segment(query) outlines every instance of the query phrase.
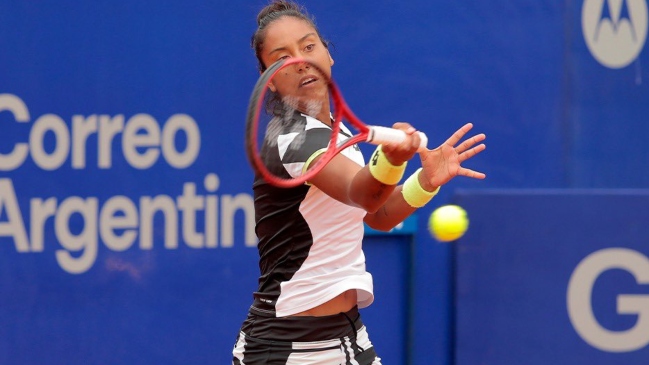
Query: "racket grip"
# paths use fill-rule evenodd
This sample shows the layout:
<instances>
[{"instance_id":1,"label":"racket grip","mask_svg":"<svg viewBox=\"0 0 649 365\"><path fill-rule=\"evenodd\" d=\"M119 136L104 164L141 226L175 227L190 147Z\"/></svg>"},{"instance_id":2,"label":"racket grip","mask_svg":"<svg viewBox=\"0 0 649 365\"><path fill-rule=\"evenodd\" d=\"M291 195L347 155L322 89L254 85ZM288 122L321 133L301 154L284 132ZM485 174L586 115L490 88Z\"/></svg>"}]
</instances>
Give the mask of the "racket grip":
<instances>
[{"instance_id":1,"label":"racket grip","mask_svg":"<svg viewBox=\"0 0 649 365\"><path fill-rule=\"evenodd\" d=\"M371 126L370 131L367 138L367 142L377 145L382 144L387 144L391 143L396 144L400 143L405 140L407 136L405 132L397 129L379 126ZM427 146L428 139L426 135L422 132L418 131L420 139L420 145L417 151L422 151L426 150Z\"/></svg>"}]
</instances>

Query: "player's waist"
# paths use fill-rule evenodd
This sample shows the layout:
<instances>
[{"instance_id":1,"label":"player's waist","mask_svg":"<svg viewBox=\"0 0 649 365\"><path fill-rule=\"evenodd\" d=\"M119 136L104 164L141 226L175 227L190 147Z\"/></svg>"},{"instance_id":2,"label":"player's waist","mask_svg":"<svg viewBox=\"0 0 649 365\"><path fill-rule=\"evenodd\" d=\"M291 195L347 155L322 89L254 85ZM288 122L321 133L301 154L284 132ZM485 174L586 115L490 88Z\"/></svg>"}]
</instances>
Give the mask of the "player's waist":
<instances>
[{"instance_id":1,"label":"player's waist","mask_svg":"<svg viewBox=\"0 0 649 365\"><path fill-rule=\"evenodd\" d=\"M324 341L332 339L347 337L355 337L357 331L363 327L363 323L360 317L359 308L355 306L347 312L324 316L305 316L271 317L259 313L253 306L250 310L247 318L242 327L242 331L247 335L259 339L264 339L276 341Z\"/></svg>"}]
</instances>

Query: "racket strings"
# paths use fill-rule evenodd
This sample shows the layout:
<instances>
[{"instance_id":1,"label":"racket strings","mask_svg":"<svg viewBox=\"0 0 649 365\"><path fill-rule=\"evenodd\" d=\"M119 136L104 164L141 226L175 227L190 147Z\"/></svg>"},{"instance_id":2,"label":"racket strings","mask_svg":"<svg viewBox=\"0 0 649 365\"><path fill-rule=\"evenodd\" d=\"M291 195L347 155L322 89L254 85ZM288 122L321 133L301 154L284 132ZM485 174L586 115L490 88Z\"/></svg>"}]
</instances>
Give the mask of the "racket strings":
<instances>
[{"instance_id":1,"label":"racket strings","mask_svg":"<svg viewBox=\"0 0 649 365\"><path fill-rule=\"evenodd\" d=\"M329 77L319 69L311 70L306 73L296 73L291 69L273 65L260 79L251 98L250 107L257 109L248 113L248 123L254 126L247 129L253 133L247 136L257 142L249 144L249 152L255 156L252 161L258 165L258 171L267 181L280 186L296 186L314 175L332 158L339 143L348 137L338 126L334 112L336 107L329 97Z\"/></svg>"},{"instance_id":2,"label":"racket strings","mask_svg":"<svg viewBox=\"0 0 649 365\"><path fill-rule=\"evenodd\" d=\"M305 141L304 130L305 132L305 124L301 118L296 118L296 113L300 113L289 104L282 104L281 109L282 107L283 112L270 118L265 130L265 135L263 136L264 144L270 147L274 147L278 145L281 136L292 136L292 140L288 148L293 149L299 149Z\"/></svg>"}]
</instances>

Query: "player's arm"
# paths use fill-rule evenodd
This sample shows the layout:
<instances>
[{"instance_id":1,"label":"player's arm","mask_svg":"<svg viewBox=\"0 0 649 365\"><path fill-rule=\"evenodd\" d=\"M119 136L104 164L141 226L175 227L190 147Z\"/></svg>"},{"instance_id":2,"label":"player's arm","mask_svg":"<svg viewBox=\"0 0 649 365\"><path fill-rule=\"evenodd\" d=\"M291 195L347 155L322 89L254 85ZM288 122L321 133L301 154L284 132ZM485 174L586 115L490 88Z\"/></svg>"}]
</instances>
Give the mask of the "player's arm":
<instances>
[{"instance_id":1,"label":"player's arm","mask_svg":"<svg viewBox=\"0 0 649 365\"><path fill-rule=\"evenodd\" d=\"M460 166L463 162L482 152L486 147L482 142L486 138L484 134L478 134L460 143L461 139L472 129L473 125L468 123L455 132L450 138L437 148L420 152L422 168L406 179L403 185L396 188L383 206L377 211L367 215L364 221L372 228L386 231L391 229L402 221L418 208L424 206L437 193L437 189L457 176L464 176L477 179L485 179L485 174Z\"/></svg>"},{"instance_id":2,"label":"player's arm","mask_svg":"<svg viewBox=\"0 0 649 365\"><path fill-rule=\"evenodd\" d=\"M347 205L359 207L369 212L374 212L384 205L387 199L390 197L396 186L383 184L375 179L371 174L367 166L363 167L359 165L345 156L338 154L309 182L331 197Z\"/></svg>"},{"instance_id":3,"label":"player's arm","mask_svg":"<svg viewBox=\"0 0 649 365\"><path fill-rule=\"evenodd\" d=\"M396 188L396 182L392 184L387 184L370 169L369 164L363 167L360 166L343 155L337 155L309 182L314 185L333 198L346 204L359 207L371 213L375 212L384 205ZM416 152L420 143L419 137L411 126L406 123L396 123L393 127L403 130L408 134L408 138L400 145L383 146L381 150L386 162L395 166L404 165Z\"/></svg>"},{"instance_id":4,"label":"player's arm","mask_svg":"<svg viewBox=\"0 0 649 365\"><path fill-rule=\"evenodd\" d=\"M430 184L430 182L426 180L424 176L419 173L415 173L406 184L397 186L384 205L380 207L375 213L369 213L365 216L364 221L369 227L381 231L389 231L397 225L402 222L415 211L419 208L410 204L418 205L412 202L412 198L410 202L407 201L403 191L404 187L410 185L411 190L414 183L413 179L417 179L416 183L423 189L419 192L427 202L438 192L439 188Z\"/></svg>"}]
</instances>

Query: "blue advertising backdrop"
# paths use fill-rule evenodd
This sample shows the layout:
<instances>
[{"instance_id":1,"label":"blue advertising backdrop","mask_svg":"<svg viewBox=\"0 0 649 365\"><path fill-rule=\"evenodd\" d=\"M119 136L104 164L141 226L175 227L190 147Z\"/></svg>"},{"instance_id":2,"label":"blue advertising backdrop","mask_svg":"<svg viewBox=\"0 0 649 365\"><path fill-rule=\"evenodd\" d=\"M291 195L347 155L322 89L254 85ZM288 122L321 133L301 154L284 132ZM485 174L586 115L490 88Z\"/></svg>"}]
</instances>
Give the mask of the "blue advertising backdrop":
<instances>
[{"instance_id":1,"label":"blue advertising backdrop","mask_svg":"<svg viewBox=\"0 0 649 365\"><path fill-rule=\"evenodd\" d=\"M251 190L252 175L243 150L243 123L248 98L258 74L250 42L257 12L267 1L36 1L0 0L0 364L177 363L228 363L235 336L250 304L258 273ZM646 0L523 1L477 1L447 2L426 0L357 2L353 1L303 1L332 45L335 76L348 102L360 118L384 126L404 119L426 133L437 146L468 120L487 135L488 149L466 165L488 174L485 181L456 178L408 224L408 231L379 235L369 232L364 247L376 285L376 302L362 313L384 364L531 363L523 359L545 353L563 354L574 363L636 363L647 355L649 316L633 306L646 300L647 277L638 276L638 289L622 278L639 296L595 311L599 323L615 335L634 327L637 346L614 350L582 337L568 317L568 308L553 307L546 321L506 306L498 319L506 323L529 320L539 327L534 336L517 336L517 354L504 357L511 335L479 320L492 312L491 301L506 302L523 293L490 287L490 275L475 275L476 267L487 273L503 264L502 285L516 284L524 275L547 278L532 284L537 296L566 301L566 276L548 275L556 265L568 274L580 261L565 259L601 249L626 247L646 257L646 230L617 224L610 232L611 244L562 245L562 251L544 249L544 242L565 243L563 232L543 230L536 222L511 251L498 245L519 231L521 221L579 217L593 209L628 213L629 195L614 196L601 206L600 195L589 190L568 198L573 189L634 189L634 195L649 186L649 151L644 140L649 131L649 104ZM472 226L456 247L495 248L472 253L484 266L475 266L454 253L454 245L435 242L426 231L426 220L434 208L457 200L467 206ZM575 231L598 236L594 226L611 222L604 216L597 220L575 218ZM481 198L480 189L516 189L515 199L505 194ZM538 201L538 189L565 189L566 193ZM474 228L497 223L503 230L488 233ZM638 217L647 217L647 204L633 204ZM458 188L476 192L471 197L453 194ZM536 214L516 214L511 205Z\"/></svg>"},{"instance_id":2,"label":"blue advertising backdrop","mask_svg":"<svg viewBox=\"0 0 649 365\"><path fill-rule=\"evenodd\" d=\"M530 190L506 190L458 191L453 200L471 212L472 226L465 237L455 245L456 265L456 364L522 364L644 364L649 356L649 252L647 241L649 234L649 191L625 190Z\"/></svg>"}]
</instances>

